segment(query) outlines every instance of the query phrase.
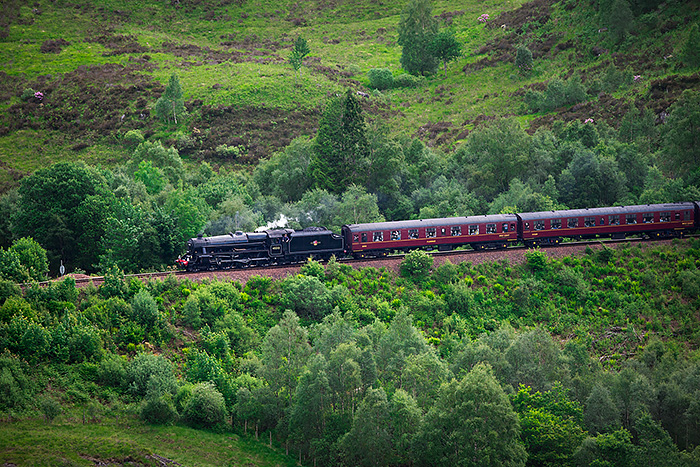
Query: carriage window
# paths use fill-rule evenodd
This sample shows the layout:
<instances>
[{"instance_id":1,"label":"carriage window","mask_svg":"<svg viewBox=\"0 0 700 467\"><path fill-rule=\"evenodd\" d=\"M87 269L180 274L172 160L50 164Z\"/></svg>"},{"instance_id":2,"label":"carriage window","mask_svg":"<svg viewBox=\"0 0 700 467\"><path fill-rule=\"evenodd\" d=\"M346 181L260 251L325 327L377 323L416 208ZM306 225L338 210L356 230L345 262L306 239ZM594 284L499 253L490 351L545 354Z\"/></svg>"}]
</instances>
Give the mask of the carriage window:
<instances>
[{"instance_id":1,"label":"carriage window","mask_svg":"<svg viewBox=\"0 0 700 467\"><path fill-rule=\"evenodd\" d=\"M567 224L568 228L574 228L578 227L578 218L570 218L567 220Z\"/></svg>"},{"instance_id":2,"label":"carriage window","mask_svg":"<svg viewBox=\"0 0 700 467\"><path fill-rule=\"evenodd\" d=\"M671 220L671 213L669 212L662 212L660 215L660 222L670 222Z\"/></svg>"},{"instance_id":3,"label":"carriage window","mask_svg":"<svg viewBox=\"0 0 700 467\"><path fill-rule=\"evenodd\" d=\"M378 242L383 241L383 232L373 232L373 240L374 242Z\"/></svg>"},{"instance_id":4,"label":"carriage window","mask_svg":"<svg viewBox=\"0 0 700 467\"><path fill-rule=\"evenodd\" d=\"M691 220L691 212L689 211L685 211L685 215L684 220L689 221L687 220Z\"/></svg>"},{"instance_id":5,"label":"carriage window","mask_svg":"<svg viewBox=\"0 0 700 467\"><path fill-rule=\"evenodd\" d=\"M530 225L529 222L525 222L524 224L524 228L525 230L529 230L530 229Z\"/></svg>"},{"instance_id":6,"label":"carriage window","mask_svg":"<svg viewBox=\"0 0 700 467\"><path fill-rule=\"evenodd\" d=\"M426 228L426 238L432 238L436 237L436 229L434 228Z\"/></svg>"},{"instance_id":7,"label":"carriage window","mask_svg":"<svg viewBox=\"0 0 700 467\"><path fill-rule=\"evenodd\" d=\"M358 234L354 234L353 237L353 242L359 242L359 236Z\"/></svg>"},{"instance_id":8,"label":"carriage window","mask_svg":"<svg viewBox=\"0 0 700 467\"><path fill-rule=\"evenodd\" d=\"M610 215L609 218L609 225L619 225L620 223L619 215Z\"/></svg>"},{"instance_id":9,"label":"carriage window","mask_svg":"<svg viewBox=\"0 0 700 467\"><path fill-rule=\"evenodd\" d=\"M502 232L508 232L509 228L508 229L508 225L507 223L503 223L502 226Z\"/></svg>"},{"instance_id":10,"label":"carriage window","mask_svg":"<svg viewBox=\"0 0 700 467\"><path fill-rule=\"evenodd\" d=\"M510 231L515 231L515 223L511 223L510 226Z\"/></svg>"},{"instance_id":11,"label":"carriage window","mask_svg":"<svg viewBox=\"0 0 700 467\"><path fill-rule=\"evenodd\" d=\"M362 242L367 242L367 233L362 233L361 235L362 239Z\"/></svg>"},{"instance_id":12,"label":"carriage window","mask_svg":"<svg viewBox=\"0 0 700 467\"><path fill-rule=\"evenodd\" d=\"M544 230L545 228L545 221L543 220L536 220L538 221L534 221L534 229L537 230Z\"/></svg>"},{"instance_id":13,"label":"carriage window","mask_svg":"<svg viewBox=\"0 0 700 467\"><path fill-rule=\"evenodd\" d=\"M393 230L395 231L391 231L391 240L400 240L401 238L401 232L398 230Z\"/></svg>"},{"instance_id":14,"label":"carriage window","mask_svg":"<svg viewBox=\"0 0 700 467\"><path fill-rule=\"evenodd\" d=\"M418 229L409 229L408 234L408 238L411 239L415 239L419 238L419 233Z\"/></svg>"},{"instance_id":15,"label":"carriage window","mask_svg":"<svg viewBox=\"0 0 700 467\"><path fill-rule=\"evenodd\" d=\"M643 223L653 223L653 213L644 213L643 216Z\"/></svg>"},{"instance_id":16,"label":"carriage window","mask_svg":"<svg viewBox=\"0 0 700 467\"><path fill-rule=\"evenodd\" d=\"M446 234L446 230L445 228L441 228L441 235L445 236L444 235Z\"/></svg>"},{"instance_id":17,"label":"carriage window","mask_svg":"<svg viewBox=\"0 0 700 467\"><path fill-rule=\"evenodd\" d=\"M600 225L605 225L605 219L606 218L602 217L600 219Z\"/></svg>"},{"instance_id":18,"label":"carriage window","mask_svg":"<svg viewBox=\"0 0 700 467\"><path fill-rule=\"evenodd\" d=\"M551 229L561 229L561 219L553 219L551 222Z\"/></svg>"},{"instance_id":19,"label":"carriage window","mask_svg":"<svg viewBox=\"0 0 700 467\"><path fill-rule=\"evenodd\" d=\"M497 232L496 225L497 224L487 224L486 227L486 233L495 233Z\"/></svg>"},{"instance_id":20,"label":"carriage window","mask_svg":"<svg viewBox=\"0 0 700 467\"><path fill-rule=\"evenodd\" d=\"M584 226L587 227L595 227L596 223L595 222L595 217L585 217L584 220Z\"/></svg>"},{"instance_id":21,"label":"carriage window","mask_svg":"<svg viewBox=\"0 0 700 467\"><path fill-rule=\"evenodd\" d=\"M469 228L469 235L476 235L479 233L479 229L478 225L470 225Z\"/></svg>"},{"instance_id":22,"label":"carriage window","mask_svg":"<svg viewBox=\"0 0 700 467\"><path fill-rule=\"evenodd\" d=\"M626 224L635 224L637 223L637 219L636 214L627 214L626 217Z\"/></svg>"},{"instance_id":23,"label":"carriage window","mask_svg":"<svg viewBox=\"0 0 700 467\"><path fill-rule=\"evenodd\" d=\"M451 229L451 235L454 236L460 236L461 234L461 227L459 226L452 226Z\"/></svg>"},{"instance_id":24,"label":"carriage window","mask_svg":"<svg viewBox=\"0 0 700 467\"><path fill-rule=\"evenodd\" d=\"M676 212L675 215L675 220L678 220L676 221L680 220L680 213Z\"/></svg>"}]
</instances>

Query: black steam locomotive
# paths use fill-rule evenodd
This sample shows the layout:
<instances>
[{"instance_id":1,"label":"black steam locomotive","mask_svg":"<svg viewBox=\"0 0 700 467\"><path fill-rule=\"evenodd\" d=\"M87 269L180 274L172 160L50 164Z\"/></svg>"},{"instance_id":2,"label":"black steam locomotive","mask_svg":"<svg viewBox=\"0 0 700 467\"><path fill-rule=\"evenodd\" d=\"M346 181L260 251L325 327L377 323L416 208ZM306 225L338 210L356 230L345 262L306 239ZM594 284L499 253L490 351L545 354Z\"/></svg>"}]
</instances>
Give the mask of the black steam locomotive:
<instances>
[{"instance_id":1,"label":"black steam locomotive","mask_svg":"<svg viewBox=\"0 0 700 467\"><path fill-rule=\"evenodd\" d=\"M504 214L343 225L341 236L321 227L312 227L299 231L279 229L256 233L235 232L228 235L208 237L199 236L188 241L188 252L175 262L189 271L287 264L302 262L309 258L325 260L333 256L373 257L383 256L392 252L425 249L449 250L466 245L476 250L505 248L514 244L523 244L529 247L555 245L566 239L599 238L624 238L630 235L658 238L680 237L687 231L700 228L700 202L675 203Z\"/></svg>"},{"instance_id":2,"label":"black steam locomotive","mask_svg":"<svg viewBox=\"0 0 700 467\"><path fill-rule=\"evenodd\" d=\"M278 264L289 264L304 261L309 258L327 260L333 255L339 255L344 252L343 237L321 227L309 227L300 231L289 229L278 229L252 233L237 232L226 235L207 237L199 236L188 241L186 254L175 261L179 266L189 271L237 268Z\"/></svg>"}]
</instances>

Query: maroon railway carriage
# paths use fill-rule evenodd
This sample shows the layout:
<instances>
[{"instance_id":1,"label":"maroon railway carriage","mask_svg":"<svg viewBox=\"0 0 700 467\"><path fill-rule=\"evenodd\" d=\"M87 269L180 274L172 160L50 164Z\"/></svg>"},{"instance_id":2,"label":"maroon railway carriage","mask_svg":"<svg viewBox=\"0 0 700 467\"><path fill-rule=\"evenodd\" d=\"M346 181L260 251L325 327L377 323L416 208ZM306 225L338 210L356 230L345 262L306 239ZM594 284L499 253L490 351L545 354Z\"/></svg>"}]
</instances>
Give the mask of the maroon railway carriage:
<instances>
[{"instance_id":1,"label":"maroon railway carriage","mask_svg":"<svg viewBox=\"0 0 700 467\"><path fill-rule=\"evenodd\" d=\"M641 234L654 238L681 236L684 230L695 228L698 211L697 203L675 203L569 210L523 213L518 214L518 229L521 241L527 246L557 244L564 238L573 238L577 239L603 237L624 238L628 235Z\"/></svg>"},{"instance_id":2,"label":"maroon railway carriage","mask_svg":"<svg viewBox=\"0 0 700 467\"><path fill-rule=\"evenodd\" d=\"M471 245L473 249L496 248L506 248L510 243L518 241L517 228L518 219L513 213L502 215L491 215L402 221L346 225L342 226L342 236L344 237L347 251L356 257L385 255L393 251L408 251L420 248L427 249L450 250L458 246Z\"/></svg>"}]
</instances>

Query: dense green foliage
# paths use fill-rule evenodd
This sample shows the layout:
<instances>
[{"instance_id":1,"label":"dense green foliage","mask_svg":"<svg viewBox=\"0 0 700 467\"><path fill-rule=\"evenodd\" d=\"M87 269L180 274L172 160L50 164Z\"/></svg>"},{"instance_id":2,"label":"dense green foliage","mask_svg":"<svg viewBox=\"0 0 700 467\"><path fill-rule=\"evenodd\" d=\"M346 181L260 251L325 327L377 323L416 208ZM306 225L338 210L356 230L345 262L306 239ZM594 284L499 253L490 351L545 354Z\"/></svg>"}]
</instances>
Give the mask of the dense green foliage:
<instances>
[{"instance_id":1,"label":"dense green foliage","mask_svg":"<svg viewBox=\"0 0 700 467\"><path fill-rule=\"evenodd\" d=\"M294 2L38 1L29 6L10 0L0 5L0 56L5 67L0 78L0 412L7 421L33 416L60 429L78 419L97 427L106 416L185 430L182 425L268 437L306 463L320 465L528 464L537 465L698 465L700 421L698 382L698 244L686 241L675 246L592 250L584 256L550 261L543 251L528 251L524 264L437 265L421 251L407 256L399 276L372 268L355 271L334 260L325 266L311 262L283 281L253 278L246 283L125 280L124 272L166 269L196 233L221 234L265 225L324 226L336 231L346 223L700 199L698 98L699 10L693 1L605 0L594 2L319 2L303 6ZM105 284L78 291L71 277L43 286L30 284L56 275L61 264L70 272L103 272ZM119 457L145 457L121 447ZM88 452L81 443L67 444L74 452Z\"/></svg>"},{"instance_id":2,"label":"dense green foliage","mask_svg":"<svg viewBox=\"0 0 700 467\"><path fill-rule=\"evenodd\" d=\"M146 283L112 273L111 286L78 290L70 278L45 286L9 291L0 307L0 412L17 417L37 411L54 424L79 406L87 419L99 419L98 401L109 411L124 411L154 425L181 424L266 437L290 448L308 462L323 465L587 465L599 461L632 466L641 459L654 459L654 465L697 465L698 389L700 329L696 317L700 287L700 243L685 239L672 245L642 244L588 250L584 255L551 260L542 251L530 251L522 264L495 263L434 265L421 254L410 254L401 266L407 277L372 268L356 270L333 260L324 266L310 260L297 275L276 281L256 276L244 284L216 281L197 283L170 278Z\"/></svg>"}]
</instances>

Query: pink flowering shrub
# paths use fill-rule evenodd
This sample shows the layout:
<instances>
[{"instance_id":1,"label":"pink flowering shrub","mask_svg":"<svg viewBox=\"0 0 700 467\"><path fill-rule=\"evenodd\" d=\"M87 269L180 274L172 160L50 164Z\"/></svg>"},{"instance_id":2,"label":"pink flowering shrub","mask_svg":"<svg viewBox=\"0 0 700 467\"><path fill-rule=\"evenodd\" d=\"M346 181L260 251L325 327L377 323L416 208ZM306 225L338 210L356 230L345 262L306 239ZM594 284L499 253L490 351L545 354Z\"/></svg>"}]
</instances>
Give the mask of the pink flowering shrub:
<instances>
[{"instance_id":1,"label":"pink flowering shrub","mask_svg":"<svg viewBox=\"0 0 700 467\"><path fill-rule=\"evenodd\" d=\"M478 21L484 23L486 23L489 19L489 15L485 13L478 17Z\"/></svg>"}]
</instances>

